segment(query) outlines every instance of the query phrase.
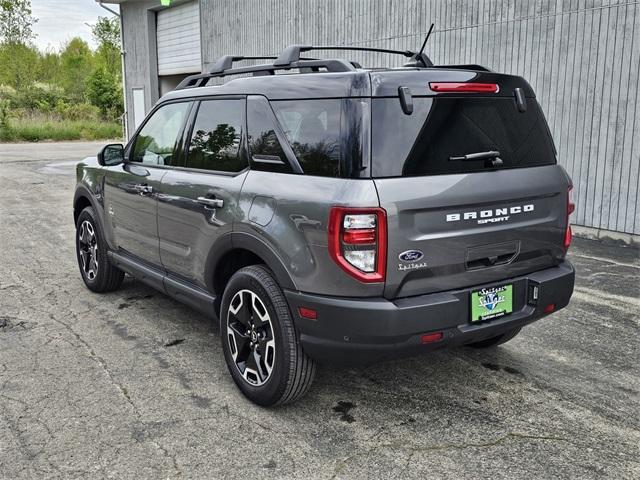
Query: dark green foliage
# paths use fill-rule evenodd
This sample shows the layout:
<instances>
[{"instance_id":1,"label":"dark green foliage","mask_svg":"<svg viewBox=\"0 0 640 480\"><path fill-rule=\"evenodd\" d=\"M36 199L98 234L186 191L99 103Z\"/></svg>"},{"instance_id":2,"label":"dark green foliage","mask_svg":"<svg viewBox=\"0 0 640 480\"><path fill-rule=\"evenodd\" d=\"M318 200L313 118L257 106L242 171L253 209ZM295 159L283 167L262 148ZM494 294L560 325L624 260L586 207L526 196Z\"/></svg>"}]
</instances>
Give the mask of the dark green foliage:
<instances>
[{"instance_id":1,"label":"dark green foliage","mask_svg":"<svg viewBox=\"0 0 640 480\"><path fill-rule=\"evenodd\" d=\"M116 78L103 67L100 67L93 72L88 81L86 92L88 101L98 107L105 118L117 118L123 110L123 99L122 90Z\"/></svg>"}]
</instances>

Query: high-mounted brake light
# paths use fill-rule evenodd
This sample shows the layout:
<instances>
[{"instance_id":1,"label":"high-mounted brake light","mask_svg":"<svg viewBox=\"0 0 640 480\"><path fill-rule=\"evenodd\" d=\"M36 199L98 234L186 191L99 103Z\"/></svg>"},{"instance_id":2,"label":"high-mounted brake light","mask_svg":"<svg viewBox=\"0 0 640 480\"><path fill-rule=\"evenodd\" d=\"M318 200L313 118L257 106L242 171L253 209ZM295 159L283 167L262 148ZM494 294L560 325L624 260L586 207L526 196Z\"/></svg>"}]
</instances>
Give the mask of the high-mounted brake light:
<instances>
[{"instance_id":1,"label":"high-mounted brake light","mask_svg":"<svg viewBox=\"0 0 640 480\"><path fill-rule=\"evenodd\" d=\"M498 84L491 83L449 82L430 82L429 86L432 91L442 93L496 93L500 90Z\"/></svg>"},{"instance_id":2,"label":"high-mounted brake light","mask_svg":"<svg viewBox=\"0 0 640 480\"><path fill-rule=\"evenodd\" d=\"M570 218L571 214L575 211L575 205L572 201L572 197L571 193L574 185L569 185L567 193L567 202L566 223L564 241L564 249L567 250L570 246L572 239L572 232L570 224Z\"/></svg>"},{"instance_id":3,"label":"high-mounted brake light","mask_svg":"<svg viewBox=\"0 0 640 480\"><path fill-rule=\"evenodd\" d=\"M346 272L358 280L366 283L383 282L385 278L386 266L387 235L386 212L380 208L361 208L333 207L330 212L329 221L329 253L336 263Z\"/></svg>"}]
</instances>

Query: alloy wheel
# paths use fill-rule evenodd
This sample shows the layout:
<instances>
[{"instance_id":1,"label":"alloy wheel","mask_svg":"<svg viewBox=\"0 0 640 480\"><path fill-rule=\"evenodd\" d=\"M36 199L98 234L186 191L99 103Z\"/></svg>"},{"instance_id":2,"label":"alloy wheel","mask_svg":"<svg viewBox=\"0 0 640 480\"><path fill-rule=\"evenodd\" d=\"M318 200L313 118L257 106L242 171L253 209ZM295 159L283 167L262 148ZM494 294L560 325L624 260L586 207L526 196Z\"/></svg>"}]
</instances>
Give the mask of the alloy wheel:
<instances>
[{"instance_id":1,"label":"alloy wheel","mask_svg":"<svg viewBox=\"0 0 640 480\"><path fill-rule=\"evenodd\" d=\"M98 245L95 230L90 221L84 220L81 225L78 233L79 251L82 265L82 269L87 279L92 280L96 278L98 271L98 261L97 257L98 253Z\"/></svg>"},{"instance_id":2,"label":"alloy wheel","mask_svg":"<svg viewBox=\"0 0 640 480\"><path fill-rule=\"evenodd\" d=\"M275 346L274 331L270 316L262 300L251 290L244 289L237 292L231 300L227 315L227 338L234 363L239 372L247 383L254 386L261 386L270 378L275 362Z\"/></svg>"}]
</instances>

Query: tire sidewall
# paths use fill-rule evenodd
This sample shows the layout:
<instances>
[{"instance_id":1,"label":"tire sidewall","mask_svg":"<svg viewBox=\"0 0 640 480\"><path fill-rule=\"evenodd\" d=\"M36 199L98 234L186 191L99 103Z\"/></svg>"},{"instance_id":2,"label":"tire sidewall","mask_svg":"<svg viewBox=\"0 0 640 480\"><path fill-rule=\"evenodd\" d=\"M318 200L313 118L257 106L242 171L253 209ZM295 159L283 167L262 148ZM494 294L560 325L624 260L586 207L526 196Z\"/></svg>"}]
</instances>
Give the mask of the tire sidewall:
<instances>
[{"instance_id":1,"label":"tire sidewall","mask_svg":"<svg viewBox=\"0 0 640 480\"><path fill-rule=\"evenodd\" d=\"M287 385L287 378L291 365L291 359L286 353L291 350L290 339L283 328L282 321L292 321L288 308L276 308L272 299L267 290L270 286L263 283L262 279L255 275L254 266L250 269L242 269L232 276L224 291L220 313L220 332L225 360L235 383L246 396L259 405L267 406L275 404L283 394ZM271 320L275 344L275 360L273 369L269 378L263 385L255 386L248 383L239 372L232 357L227 336L227 319L230 303L236 293L242 289L251 290L260 298L268 312ZM276 287L280 295L284 296L268 270L258 266L271 276L273 283L270 288Z\"/></svg>"}]
</instances>

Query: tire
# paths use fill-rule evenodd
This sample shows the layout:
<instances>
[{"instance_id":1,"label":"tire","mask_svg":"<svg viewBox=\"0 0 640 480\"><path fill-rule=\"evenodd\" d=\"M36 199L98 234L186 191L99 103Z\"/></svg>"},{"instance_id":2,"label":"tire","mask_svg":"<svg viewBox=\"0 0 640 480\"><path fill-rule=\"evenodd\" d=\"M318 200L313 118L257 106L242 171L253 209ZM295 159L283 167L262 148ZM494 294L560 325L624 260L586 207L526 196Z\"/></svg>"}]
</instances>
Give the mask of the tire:
<instances>
[{"instance_id":1,"label":"tire","mask_svg":"<svg viewBox=\"0 0 640 480\"><path fill-rule=\"evenodd\" d=\"M299 343L289 308L283 293L270 271L261 264L240 269L230 278L223 295L220 318L220 331L225 359L234 382L248 399L261 406L270 406L292 402L304 395L312 384L316 368L315 362L304 353Z\"/></svg>"},{"instance_id":2,"label":"tire","mask_svg":"<svg viewBox=\"0 0 640 480\"><path fill-rule=\"evenodd\" d=\"M508 331L500 335L493 337L477 342L467 344L467 346L480 349L483 348L489 348L497 346L505 343L511 340L518 335L521 330L521 326Z\"/></svg>"},{"instance_id":3,"label":"tire","mask_svg":"<svg viewBox=\"0 0 640 480\"><path fill-rule=\"evenodd\" d=\"M98 219L92 207L85 207L78 217L76 224L76 246L77 260L82 278L86 286L92 291L98 293L110 292L119 288L124 278L124 273L110 263L107 254L108 248Z\"/></svg>"}]
</instances>

